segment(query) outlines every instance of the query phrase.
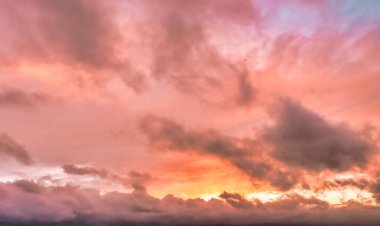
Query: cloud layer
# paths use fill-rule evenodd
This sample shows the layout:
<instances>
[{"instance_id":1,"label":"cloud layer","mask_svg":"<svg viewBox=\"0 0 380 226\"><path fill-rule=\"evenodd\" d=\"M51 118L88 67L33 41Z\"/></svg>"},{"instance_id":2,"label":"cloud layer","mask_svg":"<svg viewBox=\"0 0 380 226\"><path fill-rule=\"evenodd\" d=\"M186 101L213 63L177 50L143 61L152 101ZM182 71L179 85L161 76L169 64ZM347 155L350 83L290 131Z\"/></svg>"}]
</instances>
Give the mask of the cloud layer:
<instances>
[{"instance_id":1,"label":"cloud layer","mask_svg":"<svg viewBox=\"0 0 380 226\"><path fill-rule=\"evenodd\" d=\"M238 222L243 224L262 223L280 223L291 217L291 223L316 223L329 225L356 222L374 226L379 219L379 210L362 206L354 206L331 209L327 203L316 198L306 198L296 194L282 197L280 200L267 203L246 200L240 194L223 192L219 197L223 200L212 199L207 202L201 199L193 199L185 200L169 195L161 199L155 198L146 193L136 191L129 194L115 192L106 194L101 196L96 190L84 189L69 185L62 187L44 187L32 181L23 181L0 184L0 188L2 192L2 201L0 205L0 214L3 220L21 222L29 221L40 222L73 222L77 221L87 224L100 225L107 222L112 223L123 222L138 223L149 223L173 225L183 224L188 225L229 223ZM267 218L269 208L272 215L271 219Z\"/></svg>"}]
</instances>

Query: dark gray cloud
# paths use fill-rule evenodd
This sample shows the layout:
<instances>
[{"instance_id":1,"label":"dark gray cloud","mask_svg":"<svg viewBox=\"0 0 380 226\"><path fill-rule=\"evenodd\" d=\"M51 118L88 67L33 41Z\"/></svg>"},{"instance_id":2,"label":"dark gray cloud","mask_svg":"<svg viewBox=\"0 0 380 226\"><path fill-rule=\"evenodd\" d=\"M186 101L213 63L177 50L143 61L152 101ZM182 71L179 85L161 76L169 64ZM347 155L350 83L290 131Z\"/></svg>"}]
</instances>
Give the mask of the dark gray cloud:
<instances>
[{"instance_id":1,"label":"dark gray cloud","mask_svg":"<svg viewBox=\"0 0 380 226\"><path fill-rule=\"evenodd\" d=\"M32 107L38 104L43 103L51 99L49 96L45 94L37 92L26 92L18 89L10 88L6 88L2 87L4 88L0 88L0 107Z\"/></svg>"},{"instance_id":2,"label":"dark gray cloud","mask_svg":"<svg viewBox=\"0 0 380 226\"><path fill-rule=\"evenodd\" d=\"M172 149L183 150L198 149L208 153L213 154L226 158L232 158L235 156L247 156L252 153L253 146L249 141L245 141L226 136L223 136L214 131L198 132L187 130L175 122L168 119L151 115L143 118L140 123L140 128L147 136L151 142L163 148Z\"/></svg>"},{"instance_id":3,"label":"dark gray cloud","mask_svg":"<svg viewBox=\"0 0 380 226\"><path fill-rule=\"evenodd\" d=\"M254 208L254 204L246 199L241 195L238 193L232 193L224 192L218 196L224 200L230 205L236 208L237 208L247 209Z\"/></svg>"},{"instance_id":4,"label":"dark gray cloud","mask_svg":"<svg viewBox=\"0 0 380 226\"><path fill-rule=\"evenodd\" d=\"M30 156L24 147L15 141L6 134L0 134L0 154L6 155L11 157L18 161L19 162L26 165L30 165L32 162L32 160Z\"/></svg>"},{"instance_id":5,"label":"dark gray cloud","mask_svg":"<svg viewBox=\"0 0 380 226\"><path fill-rule=\"evenodd\" d=\"M112 42L115 40L116 36L113 32L114 26L106 7L100 5L99 1L77 0L69 0L65 1L53 0L22 0L17 2L11 1L4 1L1 3L3 7L3 21L6 26L9 26L6 34L10 36L3 41L9 42L7 45L17 51L18 57L30 57L35 60L68 61L95 67L100 67L108 63L113 56Z\"/></svg>"},{"instance_id":6,"label":"dark gray cloud","mask_svg":"<svg viewBox=\"0 0 380 226\"><path fill-rule=\"evenodd\" d=\"M247 72L240 75L238 81L238 94L236 100L238 104L243 105L248 105L253 102L253 101L255 97L255 91L251 82L249 79L249 74L248 76Z\"/></svg>"},{"instance_id":7,"label":"dark gray cloud","mask_svg":"<svg viewBox=\"0 0 380 226\"><path fill-rule=\"evenodd\" d=\"M376 177L374 182L370 184L369 189L371 193L372 191L373 196L377 203L380 203L380 175L376 175L378 176Z\"/></svg>"},{"instance_id":8,"label":"dark gray cloud","mask_svg":"<svg viewBox=\"0 0 380 226\"><path fill-rule=\"evenodd\" d=\"M273 145L273 156L278 160L290 165L318 172L327 169L327 170L342 171L348 170L354 167L365 167L373 151L373 147L369 141L361 134L351 129L347 126L343 124L333 125L329 123L324 119L313 112L305 108L295 101L288 99L281 99L276 109L275 116L275 125L267 129L265 136L267 141Z\"/></svg>"},{"instance_id":9,"label":"dark gray cloud","mask_svg":"<svg viewBox=\"0 0 380 226\"><path fill-rule=\"evenodd\" d=\"M73 175L90 175L102 177L106 177L110 174L105 170L103 169L99 169L101 170L95 168L86 166L81 167L74 165L70 164L66 164L62 166L62 170L63 169L65 173Z\"/></svg>"},{"instance_id":10,"label":"dark gray cloud","mask_svg":"<svg viewBox=\"0 0 380 226\"><path fill-rule=\"evenodd\" d=\"M230 92L227 87L232 83L238 83L233 88L234 96L228 97L229 101L234 101L235 104L242 105L249 105L254 98L254 89L248 77L246 69L238 66L239 63L222 54L221 49L212 41L220 35L238 33L240 28L246 28L254 30L260 22L260 13L250 1L240 1L238 2L229 0L215 1L197 1L165 1L165 3L158 1L145 4L150 19L150 23L155 37L152 41L152 57L153 66L152 76L158 79L165 79L176 86L181 92L190 93L208 102L214 101L201 93L206 92L214 93L212 92ZM228 31L224 29L228 27Z\"/></svg>"},{"instance_id":11,"label":"dark gray cloud","mask_svg":"<svg viewBox=\"0 0 380 226\"><path fill-rule=\"evenodd\" d=\"M58 64L70 68L71 78L81 86L96 86L104 84L112 78L117 77L136 92L143 92L149 85L152 80L164 80L177 88L178 91L189 94L208 103L215 102L215 99L203 93L227 93L225 100L240 105L248 105L253 99L254 90L246 76L239 76L246 71L240 68L233 62L221 54L219 48L211 42L214 35L225 30L217 28L221 23L231 28L227 32L239 31L238 27L251 27L258 23L260 17L259 13L250 1L232 1L228 0L218 1L132 1L127 3L120 1L107 2L96 0L69 0L65 1L53 0L22 0L16 2L7 0L0 3L0 26L5 29L0 47L0 54L6 56L13 66L20 62L38 62ZM118 17L118 12L125 6L128 17ZM225 80L236 82L239 84L231 88ZM232 96L229 92L237 95Z\"/></svg>"},{"instance_id":12,"label":"dark gray cloud","mask_svg":"<svg viewBox=\"0 0 380 226\"><path fill-rule=\"evenodd\" d=\"M250 1L239 1L239 2L227 0L217 1L200 1L168 1L162 2L158 1L145 4L150 16L151 22L151 26L154 27L156 37L153 42L153 76L160 79L165 78L172 82L182 91L187 92L191 92L206 88L219 87L221 82L219 77L231 76L230 79L236 79L241 71L231 62L221 55L219 51L210 41L210 33L221 21L226 26L232 28L228 31L232 34L235 30L231 24L241 26L248 26L258 23L260 15ZM245 93L244 95L248 94L250 86L243 80ZM246 104L239 99L239 103Z\"/></svg>"},{"instance_id":13,"label":"dark gray cloud","mask_svg":"<svg viewBox=\"0 0 380 226\"><path fill-rule=\"evenodd\" d=\"M154 116L147 116L141 120L140 127L151 143L158 149L165 149L181 151L195 151L216 156L227 161L254 179L265 181L269 181L274 186L282 190L288 190L297 183L297 176L289 172L274 168L272 164L266 160L261 158L262 152L259 143L248 139L239 139L232 137L222 135L215 131L210 130L201 132L191 131L168 119Z\"/></svg>"},{"instance_id":14,"label":"dark gray cloud","mask_svg":"<svg viewBox=\"0 0 380 226\"><path fill-rule=\"evenodd\" d=\"M41 193L45 191L45 188L42 186L32 181L26 180L18 180L13 183L13 184L23 191L29 193L37 193L35 194Z\"/></svg>"},{"instance_id":15,"label":"dark gray cloud","mask_svg":"<svg viewBox=\"0 0 380 226\"><path fill-rule=\"evenodd\" d=\"M79 166L70 164L66 164L61 167L65 173L72 175L86 175L93 176L112 181L119 183L127 187L132 187L136 191L145 193L146 191L145 184L153 179L149 174L132 171L125 175L119 175L109 171L105 169L98 169L93 167L87 166Z\"/></svg>"},{"instance_id":16,"label":"dark gray cloud","mask_svg":"<svg viewBox=\"0 0 380 226\"><path fill-rule=\"evenodd\" d=\"M330 181L325 181L323 184L323 189L343 188L346 187L354 187L358 188L362 190L367 189L371 183L371 182L366 179L362 178L363 179L337 179Z\"/></svg>"},{"instance_id":17,"label":"dark gray cloud","mask_svg":"<svg viewBox=\"0 0 380 226\"><path fill-rule=\"evenodd\" d=\"M72 70L72 75L79 84L87 83L99 85L111 77L118 76L130 87L139 92L143 91L148 85L146 76L158 80L164 79L173 84L182 92L190 92L194 94L199 94L199 89L216 91L221 87L222 77L236 80L241 72L232 62L220 54L220 50L210 42L213 34L224 30L219 29L213 30L222 23L230 28L228 32L232 32L243 26L249 27L259 22L260 15L251 2L246 0L237 2L229 0L217 1L136 1L126 2L118 1L108 2L96 0L21 0L17 2L7 0L0 2L0 26L4 28L0 52L13 64L25 61L53 62L67 66ZM251 86L243 80L242 86L243 96L236 102L244 104L249 96ZM128 16L119 18L118 13L124 6Z\"/></svg>"},{"instance_id":18,"label":"dark gray cloud","mask_svg":"<svg viewBox=\"0 0 380 226\"><path fill-rule=\"evenodd\" d=\"M144 77L133 68L126 59L120 56L121 46L123 42L122 32L118 24L118 20L115 16L115 6L118 2L107 2L95 0L69 0L65 1L55 0L22 0L17 2L6 0L0 3L0 11L1 15L0 25L5 29L2 39L2 45L0 45L0 53L8 57L9 66L24 62L32 62L60 64L70 68L72 74L70 76L80 85L101 85L108 79L119 75L127 85L137 91L142 90Z\"/></svg>"},{"instance_id":19,"label":"dark gray cloud","mask_svg":"<svg viewBox=\"0 0 380 226\"><path fill-rule=\"evenodd\" d=\"M81 221L83 225L113 225L117 223L124 225L144 224L149 225L211 225L262 224L266 223L295 225L299 224L304 225L314 224L319 225L346 225L352 223L359 222L363 225L375 225L380 219L380 209L375 207L358 206L334 207L325 202L314 197L304 197L298 194L292 194L284 196L277 200L264 203L257 200L248 200L238 193L223 192L219 197L226 201L215 199L207 201L200 199L182 199L169 194L160 200L146 193L135 192L129 193L112 192L100 195L99 191L92 189L86 189L75 186L44 186L32 181L17 181L7 183L0 183L0 223L7 221L15 224L24 222L42 225L54 222L58 225L73 225L76 221Z\"/></svg>"},{"instance_id":20,"label":"dark gray cloud","mask_svg":"<svg viewBox=\"0 0 380 226\"><path fill-rule=\"evenodd\" d=\"M305 208L317 210L315 209L328 209L330 205L329 204L328 202L319 199L315 197L311 197L307 198L303 196L296 193L293 194L287 195L286 195L277 200L274 201L267 204L268 209L269 208L276 209L300 209Z\"/></svg>"},{"instance_id":21,"label":"dark gray cloud","mask_svg":"<svg viewBox=\"0 0 380 226\"><path fill-rule=\"evenodd\" d=\"M292 188L299 182L300 175L298 172L298 174L294 172L286 170L274 170L272 174L271 175L271 185L284 191L288 190Z\"/></svg>"},{"instance_id":22,"label":"dark gray cloud","mask_svg":"<svg viewBox=\"0 0 380 226\"><path fill-rule=\"evenodd\" d=\"M40 0L36 2L36 6L42 11L39 19L41 32L46 42L50 44L48 48L55 48L64 54L72 60L78 62L95 67L100 67L108 64L114 55L112 42L115 41L114 26L106 7L101 5L98 1L76 0L61 1L57 0Z\"/></svg>"}]
</instances>

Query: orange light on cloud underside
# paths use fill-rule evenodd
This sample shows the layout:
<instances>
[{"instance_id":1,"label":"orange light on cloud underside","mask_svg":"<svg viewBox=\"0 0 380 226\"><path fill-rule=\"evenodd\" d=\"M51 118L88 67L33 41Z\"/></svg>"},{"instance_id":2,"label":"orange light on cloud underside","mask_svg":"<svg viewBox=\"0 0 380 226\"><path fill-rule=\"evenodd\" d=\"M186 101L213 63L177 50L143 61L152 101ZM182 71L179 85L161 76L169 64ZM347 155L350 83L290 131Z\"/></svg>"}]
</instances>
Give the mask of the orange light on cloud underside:
<instances>
[{"instance_id":1,"label":"orange light on cloud underside","mask_svg":"<svg viewBox=\"0 0 380 226\"><path fill-rule=\"evenodd\" d=\"M157 197L162 197L169 193L184 198L195 198L200 197L206 199L216 197L224 191L237 192L245 194L255 189L247 176L229 164L224 162L217 158L205 155L205 156L190 155L185 153L176 153L176 159L171 163L166 165L162 170L162 173L168 176L159 178L156 184L152 184L150 188L150 193Z\"/></svg>"}]
</instances>

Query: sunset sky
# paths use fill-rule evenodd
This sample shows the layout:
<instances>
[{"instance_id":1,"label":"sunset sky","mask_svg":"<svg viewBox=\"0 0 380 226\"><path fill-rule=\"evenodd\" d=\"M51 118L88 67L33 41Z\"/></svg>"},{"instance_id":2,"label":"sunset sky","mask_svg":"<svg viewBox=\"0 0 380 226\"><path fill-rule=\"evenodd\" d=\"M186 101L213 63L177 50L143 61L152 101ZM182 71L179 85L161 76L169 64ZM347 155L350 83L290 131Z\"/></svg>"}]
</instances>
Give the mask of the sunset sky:
<instances>
[{"instance_id":1,"label":"sunset sky","mask_svg":"<svg viewBox=\"0 0 380 226\"><path fill-rule=\"evenodd\" d=\"M380 219L380 0L252 0L110 0L0 0L0 222L29 225L33 223L80 222L97 225L106 222L127 222L171 225L291 223L310 224L348 224L379 225Z\"/></svg>"}]
</instances>

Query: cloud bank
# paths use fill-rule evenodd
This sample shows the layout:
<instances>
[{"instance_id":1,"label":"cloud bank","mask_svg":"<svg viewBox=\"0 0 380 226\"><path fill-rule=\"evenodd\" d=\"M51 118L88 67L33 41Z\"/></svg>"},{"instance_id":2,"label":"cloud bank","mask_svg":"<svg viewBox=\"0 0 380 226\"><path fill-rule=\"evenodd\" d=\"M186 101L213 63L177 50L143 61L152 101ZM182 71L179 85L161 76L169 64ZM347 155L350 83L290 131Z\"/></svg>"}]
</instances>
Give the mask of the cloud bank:
<instances>
[{"instance_id":1,"label":"cloud bank","mask_svg":"<svg viewBox=\"0 0 380 226\"><path fill-rule=\"evenodd\" d=\"M2 201L0 205L0 215L3 222L17 222L21 223L26 221L37 222L69 222L74 223L79 221L86 225L100 225L110 223L126 222L138 224L150 223L172 225L226 224L236 222L243 224L266 223L279 223L292 219L289 223L300 224L318 223L328 225L350 223L358 223L370 225L375 225L379 218L379 209L362 206L351 206L335 209L329 207L328 203L312 197L306 198L296 194L282 197L280 200L267 203L262 203L256 200L250 201L235 193L222 192L219 197L225 201L217 199L206 201L199 199L192 199L186 200L169 195L161 199L155 198L146 193L136 191L128 194L115 192L101 195L96 190L86 189L68 185L63 187L44 187L32 181L16 181L12 183L4 183L0 185ZM271 218L266 217L269 210L271 214Z\"/></svg>"}]
</instances>

